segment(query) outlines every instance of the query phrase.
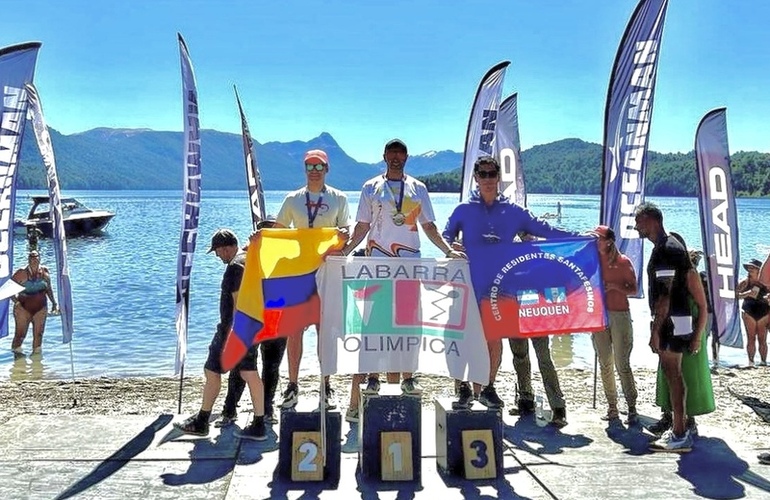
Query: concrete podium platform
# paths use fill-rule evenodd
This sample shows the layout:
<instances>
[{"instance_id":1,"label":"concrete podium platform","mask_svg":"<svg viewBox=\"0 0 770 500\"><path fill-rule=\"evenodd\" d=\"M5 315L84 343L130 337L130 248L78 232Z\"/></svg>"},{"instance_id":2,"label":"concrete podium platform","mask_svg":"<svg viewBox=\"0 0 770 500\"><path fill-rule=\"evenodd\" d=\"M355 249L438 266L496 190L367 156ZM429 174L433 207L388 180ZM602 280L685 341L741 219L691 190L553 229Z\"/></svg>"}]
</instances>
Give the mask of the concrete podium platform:
<instances>
[{"instance_id":1,"label":"concrete podium platform","mask_svg":"<svg viewBox=\"0 0 770 500\"><path fill-rule=\"evenodd\" d=\"M265 442L242 441L235 437L236 425L221 430L212 426L208 438L182 437L170 424L184 416L160 415L131 416L22 415L5 422L0 436L0 499L50 499L57 498L142 499L355 498L529 498L533 499L690 498L770 498L770 466L758 464L756 456L761 450L742 445L738 430L702 427L692 453L682 455L649 453L647 439L641 430L600 421L598 412L579 410L568 413L570 424L562 430L537 426L533 418L504 417L504 477L483 484L443 476L436 470L434 410L426 406L423 410L422 449L422 488L379 492L360 478L357 453L342 453L340 485L337 490L290 490L277 479L278 447L274 431ZM355 449L358 430L343 423L343 448ZM251 415L243 412L236 426L245 427ZM759 425L750 432L770 434L766 426Z\"/></svg>"}]
</instances>

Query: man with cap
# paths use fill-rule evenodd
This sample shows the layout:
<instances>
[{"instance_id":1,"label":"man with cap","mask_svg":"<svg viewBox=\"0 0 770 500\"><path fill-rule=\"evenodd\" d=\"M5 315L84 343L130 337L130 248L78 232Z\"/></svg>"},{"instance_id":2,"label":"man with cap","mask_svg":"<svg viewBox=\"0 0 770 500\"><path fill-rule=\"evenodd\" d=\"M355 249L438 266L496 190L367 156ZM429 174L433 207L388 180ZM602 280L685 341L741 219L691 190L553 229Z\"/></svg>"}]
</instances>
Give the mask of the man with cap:
<instances>
[{"instance_id":1,"label":"man with cap","mask_svg":"<svg viewBox=\"0 0 770 500\"><path fill-rule=\"evenodd\" d=\"M261 376L264 384L265 402L265 421L269 424L277 424L277 419L274 413L274 399L280 377L280 367L286 347L287 342L285 337L279 337L274 339L260 342L259 347L262 358L262 369ZM221 418L214 424L219 427L225 427L235 422L237 418L237 407L246 385L244 380L239 376L229 376L228 381L228 386ZM265 219L259 222L256 227L257 230L274 227L276 217L268 214ZM247 250L248 245L242 249Z\"/></svg>"},{"instance_id":2,"label":"man with cap","mask_svg":"<svg viewBox=\"0 0 770 500\"><path fill-rule=\"evenodd\" d=\"M349 254L367 237L366 255L378 257L420 257L420 241L418 226L422 228L429 240L444 254L450 257L463 258L463 254L454 250L444 239L435 225L435 217L426 186L404 172L408 157L407 145L399 139L392 139L385 146L383 156L387 172L368 180L362 187L354 231L342 253ZM346 420L355 423L358 419L359 384L363 381L363 375L355 375L353 381L350 404ZM403 373L402 390L405 394L419 394L421 389L411 373ZM375 394L379 389L379 374L370 374L366 391Z\"/></svg>"},{"instance_id":3,"label":"man with cap","mask_svg":"<svg viewBox=\"0 0 770 500\"><path fill-rule=\"evenodd\" d=\"M329 162L327 153L319 149L307 151L304 158L304 168L306 175L306 185L286 196L276 219L275 228L323 228L336 227L346 236L349 226L349 210L346 194L326 184L325 178L329 171ZM298 401L299 390L298 385L299 368L303 352L302 337L303 332L285 332L288 337L289 384L283 394L282 408L287 409L295 407ZM332 392L327 376L325 386L326 408L331 409L336 408L331 400Z\"/></svg>"},{"instance_id":4,"label":"man with cap","mask_svg":"<svg viewBox=\"0 0 770 500\"><path fill-rule=\"evenodd\" d=\"M592 339L599 364L603 387L608 404L608 409L604 420L614 420L619 418L617 402L618 397L613 366L617 370L628 408L628 423L635 423L639 420L636 407L637 397L637 390L631 367L630 357L633 346L633 330L628 297L637 294L637 278L632 262L619 251L615 243L615 232L609 227L601 224L592 231L597 238L609 323L607 329L593 334Z\"/></svg>"},{"instance_id":5,"label":"man with cap","mask_svg":"<svg viewBox=\"0 0 770 500\"><path fill-rule=\"evenodd\" d=\"M215 252L216 256L221 259L226 266L221 285L220 304L220 320L214 337L209 347L209 354L204 366L205 381L201 408L199 412L180 423L174 423L175 427L185 433L202 436L208 435L210 418L213 406L221 388L221 375L224 371L221 362L221 356L227 336L231 328L245 264L245 254L240 250L236 235L228 229L218 229L212 237L211 245L207 253ZM257 371L257 346L251 346L236 368L239 376L243 378L248 386L253 406L254 418L251 424L238 434L242 438L257 440L266 440L264 413L264 396L263 385Z\"/></svg>"},{"instance_id":6,"label":"man with cap","mask_svg":"<svg viewBox=\"0 0 770 500\"><path fill-rule=\"evenodd\" d=\"M757 349L757 343L761 361L760 365L767 366L767 328L770 317L770 306L767 297L770 290L760 279L760 270L763 264L757 259L752 259L743 265L748 274L747 278L739 282L736 288L737 297L743 300L742 307L742 317L747 337L747 352L750 366L754 366L754 360Z\"/></svg>"},{"instance_id":7,"label":"man with cap","mask_svg":"<svg viewBox=\"0 0 770 500\"><path fill-rule=\"evenodd\" d=\"M692 436L687 424L686 386L682 371L682 359L685 352L697 354L700 349L702 333L706 327L707 313L705 294L699 277L691 262L685 246L674 234L667 233L663 225L663 214L655 204L645 201L634 209L635 227L641 237L650 240L654 245L647 268L649 287L648 293L652 319L649 345L653 353L658 354L668 387L669 398L673 416L672 429L664 433L662 437L651 445L652 451L685 452L692 450ZM695 319L690 307L690 297L694 302L698 310Z\"/></svg>"}]
</instances>

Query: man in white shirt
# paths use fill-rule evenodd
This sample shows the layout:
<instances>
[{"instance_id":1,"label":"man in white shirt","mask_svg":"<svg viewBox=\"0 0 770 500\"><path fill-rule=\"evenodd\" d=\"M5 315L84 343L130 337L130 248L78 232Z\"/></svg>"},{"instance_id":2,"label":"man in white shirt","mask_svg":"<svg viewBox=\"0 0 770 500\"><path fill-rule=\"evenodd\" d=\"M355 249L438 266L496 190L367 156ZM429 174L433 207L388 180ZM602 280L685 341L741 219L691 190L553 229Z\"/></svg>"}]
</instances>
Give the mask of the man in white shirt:
<instances>
[{"instance_id":1,"label":"man in white shirt","mask_svg":"<svg viewBox=\"0 0 770 500\"><path fill-rule=\"evenodd\" d=\"M435 217L426 186L418 180L405 174L404 170L408 157L407 148L404 142L394 138L385 145L383 157L387 168L386 173L371 179L364 184L360 198L354 231L343 251L347 256L367 237L366 255L378 257L420 257L420 242L418 226L421 226L426 235L442 253L450 257L463 258L464 254L454 251L441 235L435 224ZM349 409L345 419L350 422L358 422L359 385L363 380L363 375L356 375L353 379ZM405 394L419 394L421 389L412 373L403 373L402 390ZM366 393L377 393L379 389L379 374L369 374Z\"/></svg>"},{"instance_id":2,"label":"man in white shirt","mask_svg":"<svg viewBox=\"0 0 770 500\"><path fill-rule=\"evenodd\" d=\"M347 232L349 224L349 210L346 194L326 184L325 178L329 170L328 155L322 150L316 149L307 152L304 159L304 165L307 181L307 185L287 195L276 218L275 228L312 228L335 227ZM287 348L289 369L289 383L284 393L282 407L288 409L295 407L298 400L298 380L300 361L303 353L302 332L285 332L289 335ZM326 408L331 409L335 408L331 401L332 391L327 376L325 386Z\"/></svg>"}]
</instances>

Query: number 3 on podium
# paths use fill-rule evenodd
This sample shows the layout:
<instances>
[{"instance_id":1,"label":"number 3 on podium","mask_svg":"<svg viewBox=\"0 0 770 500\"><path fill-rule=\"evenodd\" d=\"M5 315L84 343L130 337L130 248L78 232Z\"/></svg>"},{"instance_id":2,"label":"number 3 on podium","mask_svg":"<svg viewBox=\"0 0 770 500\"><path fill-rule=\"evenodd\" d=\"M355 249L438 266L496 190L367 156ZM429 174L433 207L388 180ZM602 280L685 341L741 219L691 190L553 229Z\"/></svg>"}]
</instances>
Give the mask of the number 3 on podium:
<instances>
[{"instance_id":1,"label":"number 3 on podium","mask_svg":"<svg viewBox=\"0 0 770 500\"><path fill-rule=\"evenodd\" d=\"M497 474L495 456L495 451L492 432L489 428L482 430L468 430L462 431L463 453L465 476L466 479L488 479L495 478Z\"/></svg>"},{"instance_id":2,"label":"number 3 on podium","mask_svg":"<svg viewBox=\"0 0 770 500\"><path fill-rule=\"evenodd\" d=\"M321 439L320 432L294 432L292 435L292 453L291 476L292 481L298 482L303 481L323 481L324 474L322 456L320 449L320 443Z\"/></svg>"},{"instance_id":3,"label":"number 3 on podium","mask_svg":"<svg viewBox=\"0 0 770 500\"><path fill-rule=\"evenodd\" d=\"M408 481L413 480L414 476L412 457L412 436L410 432L381 432L381 472L383 481Z\"/></svg>"}]
</instances>

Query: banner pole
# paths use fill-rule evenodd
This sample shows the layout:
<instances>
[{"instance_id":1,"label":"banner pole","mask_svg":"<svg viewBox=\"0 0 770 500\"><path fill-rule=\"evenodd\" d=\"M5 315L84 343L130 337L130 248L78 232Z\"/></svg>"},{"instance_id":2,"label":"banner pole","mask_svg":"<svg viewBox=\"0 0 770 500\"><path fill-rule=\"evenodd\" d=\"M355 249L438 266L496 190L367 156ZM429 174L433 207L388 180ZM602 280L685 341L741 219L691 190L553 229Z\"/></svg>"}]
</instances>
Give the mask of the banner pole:
<instances>
[{"instance_id":1,"label":"banner pole","mask_svg":"<svg viewBox=\"0 0 770 500\"><path fill-rule=\"evenodd\" d=\"M70 361L71 368L72 386L72 390L73 406L77 406L77 402L75 388L75 381L74 360L74 356L72 346L72 340L68 343L69 345Z\"/></svg>"},{"instance_id":2,"label":"banner pole","mask_svg":"<svg viewBox=\"0 0 770 500\"><path fill-rule=\"evenodd\" d=\"M179 388L178 397L178 414L181 414L182 395L183 387L184 365L183 363L180 370Z\"/></svg>"},{"instance_id":3,"label":"banner pole","mask_svg":"<svg viewBox=\"0 0 770 500\"><path fill-rule=\"evenodd\" d=\"M594 363L594 369L593 392L593 409L597 409L597 374L598 360L598 356L595 352Z\"/></svg>"}]
</instances>

